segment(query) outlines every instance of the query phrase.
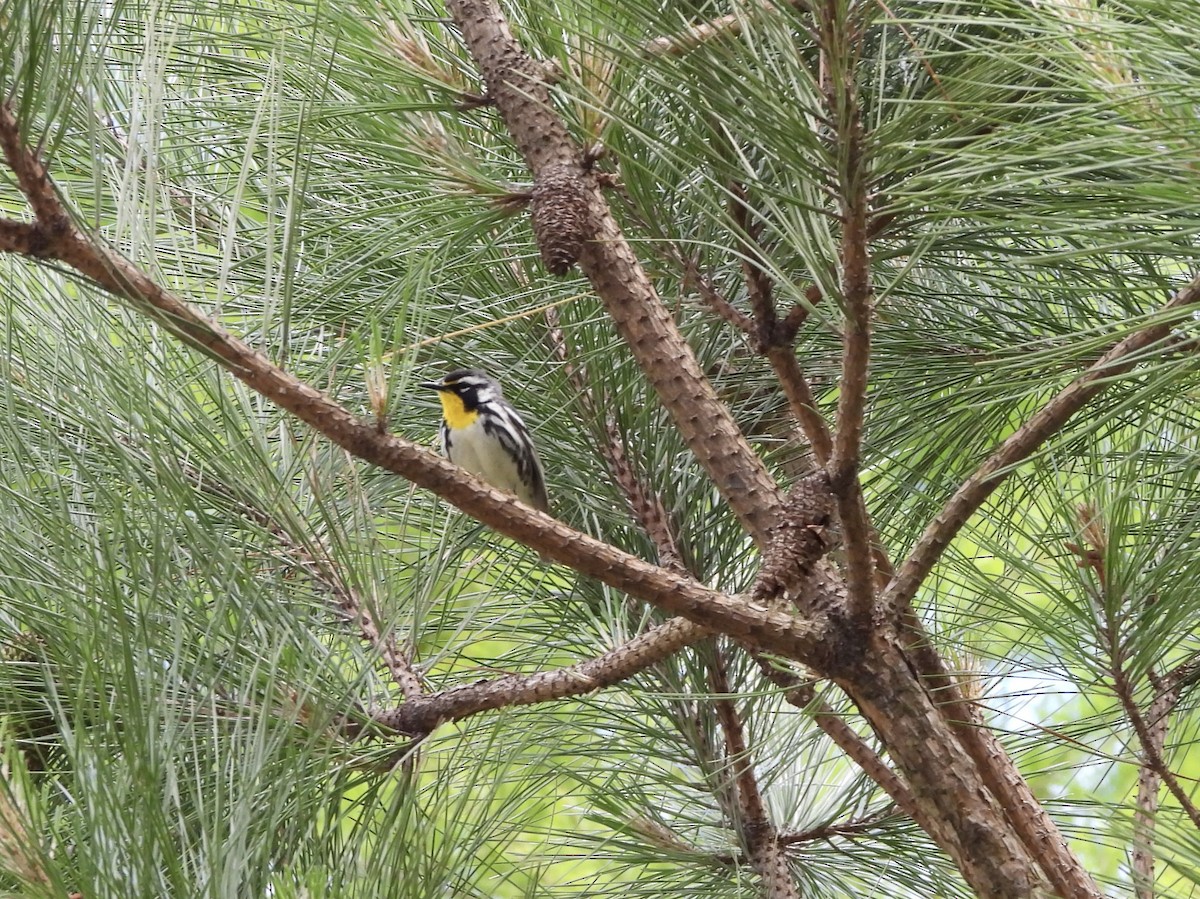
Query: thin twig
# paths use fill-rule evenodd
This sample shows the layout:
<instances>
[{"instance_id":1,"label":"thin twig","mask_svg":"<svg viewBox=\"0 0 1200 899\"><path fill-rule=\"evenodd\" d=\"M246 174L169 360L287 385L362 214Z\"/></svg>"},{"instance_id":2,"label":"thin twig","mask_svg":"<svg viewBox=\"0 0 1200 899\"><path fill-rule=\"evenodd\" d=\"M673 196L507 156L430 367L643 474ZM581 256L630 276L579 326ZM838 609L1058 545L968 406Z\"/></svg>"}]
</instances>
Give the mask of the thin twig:
<instances>
[{"instance_id":1,"label":"thin twig","mask_svg":"<svg viewBox=\"0 0 1200 899\"><path fill-rule=\"evenodd\" d=\"M802 831L778 835L777 840L781 848L814 842L853 838L868 835L889 818L898 817L898 809L893 802L883 808L860 818L842 822L831 822ZM715 857L715 861L722 864L737 865L745 863L743 857L725 853ZM696 851L680 841L680 846L694 852Z\"/></svg>"},{"instance_id":2,"label":"thin twig","mask_svg":"<svg viewBox=\"0 0 1200 899\"><path fill-rule=\"evenodd\" d=\"M781 346L773 345L766 350L767 358L778 379L792 415L799 425L818 465L826 466L832 454L832 437L824 417L820 412L809 383L793 348L790 344Z\"/></svg>"},{"instance_id":3,"label":"thin twig","mask_svg":"<svg viewBox=\"0 0 1200 899\"><path fill-rule=\"evenodd\" d=\"M420 678L407 656L398 649L393 633L382 634L370 607L347 581L326 546L318 540L299 540L280 522L232 487L201 471L187 462L180 461L179 465L184 478L202 492L229 503L235 512L268 532L297 566L328 591L347 618L357 625L361 639L378 653L406 701L414 700L423 694Z\"/></svg>"},{"instance_id":4,"label":"thin twig","mask_svg":"<svg viewBox=\"0 0 1200 899\"><path fill-rule=\"evenodd\" d=\"M1143 715L1134 695L1134 688L1125 669L1123 661L1124 652L1115 627L1110 624L1106 629L1109 640L1110 673L1113 679L1113 689L1141 745L1144 765L1153 771L1175 798L1195 827L1200 829L1200 811L1182 787L1176 775L1166 763L1163 753L1166 733L1165 714L1151 726Z\"/></svg>"},{"instance_id":5,"label":"thin twig","mask_svg":"<svg viewBox=\"0 0 1200 899\"><path fill-rule=\"evenodd\" d=\"M716 645L709 667L709 686L717 697L714 701L725 741L727 762L731 766L740 816L740 837L748 859L761 880L762 899L799 899L799 894L781 846L778 833L767 812L746 740L742 718L732 699L727 667L721 648Z\"/></svg>"},{"instance_id":6,"label":"thin twig","mask_svg":"<svg viewBox=\"0 0 1200 899\"><path fill-rule=\"evenodd\" d=\"M705 303L724 320L749 337L753 337L756 330L754 320L732 305L723 294L715 288L710 278L699 271L699 266L695 259L687 257L672 248L674 256L683 269L683 284L685 289L694 289Z\"/></svg>"},{"instance_id":7,"label":"thin twig","mask_svg":"<svg viewBox=\"0 0 1200 899\"><path fill-rule=\"evenodd\" d=\"M1154 770L1159 776L1195 826L1200 830L1200 812L1180 784L1178 779L1166 763L1161 750L1150 728L1133 698L1131 686L1124 671L1118 666L1113 672L1115 690L1142 746L1146 764Z\"/></svg>"},{"instance_id":8,"label":"thin twig","mask_svg":"<svg viewBox=\"0 0 1200 899\"><path fill-rule=\"evenodd\" d=\"M881 822L896 816L898 810L896 804L889 804L877 811L853 820L841 822L831 822L791 834L782 834L779 838L780 844L786 846L842 838L852 837L867 834L876 829Z\"/></svg>"},{"instance_id":9,"label":"thin twig","mask_svg":"<svg viewBox=\"0 0 1200 899\"><path fill-rule=\"evenodd\" d=\"M823 700L817 699L813 683L779 667L777 663L759 654L754 657L760 669L766 678L784 690L784 698L791 705L812 715L814 723L841 748L900 809L936 840L937 828L923 812L905 783L846 721L844 716L838 713Z\"/></svg>"},{"instance_id":10,"label":"thin twig","mask_svg":"<svg viewBox=\"0 0 1200 899\"><path fill-rule=\"evenodd\" d=\"M1155 859L1155 836L1157 821L1159 787L1162 781L1160 773L1144 760L1139 771L1137 796L1135 805L1131 868L1136 899L1154 899ZM1151 677L1157 692L1147 709L1147 724L1152 748L1160 757L1164 751L1172 712L1180 696L1178 684L1166 684L1161 678Z\"/></svg>"},{"instance_id":11,"label":"thin twig","mask_svg":"<svg viewBox=\"0 0 1200 899\"><path fill-rule=\"evenodd\" d=\"M584 420L596 423L604 421L604 436L596 444L613 478L624 494L635 522L651 540L655 547L660 565L681 572L685 571L670 517L660 496L646 485L630 463L624 440L612 416L601 411L612 407L607 396L595 397L584 365L570 351L557 308L546 308L547 337L552 351L561 364L568 381L572 386Z\"/></svg>"},{"instance_id":12,"label":"thin twig","mask_svg":"<svg viewBox=\"0 0 1200 899\"><path fill-rule=\"evenodd\" d=\"M768 271L763 249L759 240L762 228L751 221L748 195L744 186L735 183L729 187L732 195L731 214L734 222L741 251L741 262L746 289L753 313L744 330L752 339L756 349L768 359L778 378L793 417L799 425L818 463L824 466L832 454L832 437L795 353L794 340L802 318L790 312L786 323L779 321L774 295L774 283ZM821 299L821 291L815 287L810 288L808 297L814 304ZM718 309L718 299L730 305L718 296L708 298L708 303Z\"/></svg>"}]
</instances>

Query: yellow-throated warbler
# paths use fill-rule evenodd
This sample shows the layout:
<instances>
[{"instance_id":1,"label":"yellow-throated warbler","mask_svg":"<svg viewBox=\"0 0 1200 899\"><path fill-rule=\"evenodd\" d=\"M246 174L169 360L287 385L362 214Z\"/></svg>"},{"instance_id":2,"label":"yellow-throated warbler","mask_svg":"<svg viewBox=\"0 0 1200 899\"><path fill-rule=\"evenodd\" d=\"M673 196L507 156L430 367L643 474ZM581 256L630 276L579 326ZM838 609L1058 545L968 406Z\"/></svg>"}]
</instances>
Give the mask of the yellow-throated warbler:
<instances>
[{"instance_id":1,"label":"yellow-throated warbler","mask_svg":"<svg viewBox=\"0 0 1200 899\"><path fill-rule=\"evenodd\" d=\"M549 508L542 466L527 429L518 412L503 398L501 385L481 371L473 369L458 369L447 374L439 381L423 382L420 386L437 391L442 405L441 441L443 453L449 460L474 474L496 488L515 495L521 502L547 513Z\"/></svg>"}]
</instances>

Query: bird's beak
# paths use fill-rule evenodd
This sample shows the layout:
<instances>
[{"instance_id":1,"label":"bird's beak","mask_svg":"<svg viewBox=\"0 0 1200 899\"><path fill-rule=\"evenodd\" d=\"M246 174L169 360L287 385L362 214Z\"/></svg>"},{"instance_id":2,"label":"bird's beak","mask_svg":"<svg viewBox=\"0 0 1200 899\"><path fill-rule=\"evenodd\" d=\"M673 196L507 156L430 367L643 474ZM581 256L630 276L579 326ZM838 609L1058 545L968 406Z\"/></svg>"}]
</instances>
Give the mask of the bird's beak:
<instances>
[{"instance_id":1,"label":"bird's beak","mask_svg":"<svg viewBox=\"0 0 1200 899\"><path fill-rule=\"evenodd\" d=\"M420 382L418 386L429 389L440 391L445 389L445 385L440 381L432 381L428 382Z\"/></svg>"}]
</instances>

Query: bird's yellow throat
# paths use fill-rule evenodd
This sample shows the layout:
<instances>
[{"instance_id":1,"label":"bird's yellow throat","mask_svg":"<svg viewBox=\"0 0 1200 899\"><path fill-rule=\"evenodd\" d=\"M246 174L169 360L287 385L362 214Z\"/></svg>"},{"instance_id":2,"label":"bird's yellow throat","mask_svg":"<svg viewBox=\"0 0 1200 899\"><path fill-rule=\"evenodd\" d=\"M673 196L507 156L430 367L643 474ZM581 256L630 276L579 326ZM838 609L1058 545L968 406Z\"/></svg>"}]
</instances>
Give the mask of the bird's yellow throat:
<instances>
[{"instance_id":1,"label":"bird's yellow throat","mask_svg":"<svg viewBox=\"0 0 1200 899\"><path fill-rule=\"evenodd\" d=\"M464 428L473 423L478 418L478 410L468 410L463 401L457 394L449 391L439 391L438 395L441 401L443 416L448 426L453 430Z\"/></svg>"}]
</instances>

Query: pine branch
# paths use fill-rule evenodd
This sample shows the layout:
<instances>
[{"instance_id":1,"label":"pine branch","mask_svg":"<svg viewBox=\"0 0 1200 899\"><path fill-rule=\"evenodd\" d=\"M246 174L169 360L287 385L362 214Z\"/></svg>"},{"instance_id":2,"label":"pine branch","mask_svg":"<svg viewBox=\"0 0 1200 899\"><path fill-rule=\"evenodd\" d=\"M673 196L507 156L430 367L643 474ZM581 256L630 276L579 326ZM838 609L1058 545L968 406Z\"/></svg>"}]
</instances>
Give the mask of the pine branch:
<instances>
[{"instance_id":1,"label":"pine branch","mask_svg":"<svg viewBox=\"0 0 1200 899\"><path fill-rule=\"evenodd\" d=\"M620 682L668 657L684 647L708 638L712 632L683 618L674 618L602 655L564 668L527 675L510 675L456 687L410 700L397 708L373 714L371 719L383 728L418 737L427 735L439 726L490 710L553 701L586 694Z\"/></svg>"},{"instance_id":2,"label":"pine branch","mask_svg":"<svg viewBox=\"0 0 1200 899\"><path fill-rule=\"evenodd\" d=\"M796 833L780 835L779 840L781 845L787 846L834 839L853 837L869 833L878 828L879 824L897 814L896 805L890 805L859 818L841 822L830 822Z\"/></svg>"},{"instance_id":3,"label":"pine branch","mask_svg":"<svg viewBox=\"0 0 1200 899\"><path fill-rule=\"evenodd\" d=\"M1169 336L1173 327L1191 314L1191 307L1200 302L1200 276L1196 276L1175 294L1151 320L1117 342L1082 374L1061 391L1010 436L962 484L924 531L883 596L884 605L898 615L908 605L947 547L973 514L1012 472L1017 464L1026 459L1068 422L1078 411L1141 361L1143 352Z\"/></svg>"},{"instance_id":4,"label":"pine branch","mask_svg":"<svg viewBox=\"0 0 1200 899\"><path fill-rule=\"evenodd\" d=\"M795 307L784 322L779 321L774 294L774 283L768 272L759 239L761 228L752 225L746 189L735 183L730 188L734 198L731 211L740 245L743 275L754 318L747 321L745 329L759 352L767 358L778 378L793 417L800 426L817 462L824 466L829 462L833 450L831 434L794 351L795 336L808 311L803 305ZM730 305L710 288L709 304L718 309L721 304ZM808 298L814 304L821 299L821 292L815 286L809 289ZM797 309L801 310L803 316L795 314Z\"/></svg>"},{"instance_id":5,"label":"pine branch","mask_svg":"<svg viewBox=\"0 0 1200 899\"><path fill-rule=\"evenodd\" d=\"M839 672L833 670L834 680L851 696L904 775L920 812L918 822L932 824L931 836L945 849L976 893L982 897L1033 896L1045 887L1033 855L1026 847L996 796L990 792L974 759L963 752L963 745L943 708L935 702L906 659L902 646L886 633L875 633L860 657ZM839 669L838 658L845 649L834 640L829 649L828 667Z\"/></svg>"},{"instance_id":6,"label":"pine branch","mask_svg":"<svg viewBox=\"0 0 1200 899\"><path fill-rule=\"evenodd\" d=\"M289 556L291 562L311 577L327 591L347 618L357 626L362 641L378 653L406 701L416 700L423 693L420 678L408 657L397 648L394 634L380 632L373 610L346 580L327 547L317 539L296 538L288 528L234 488L197 469L182 459L178 464L183 477L199 491L229 504L235 512L265 530Z\"/></svg>"},{"instance_id":7,"label":"pine branch","mask_svg":"<svg viewBox=\"0 0 1200 899\"><path fill-rule=\"evenodd\" d=\"M903 616L900 637L907 657L922 679L925 688L933 698L976 768L986 789L996 798L1016 833L1060 895L1072 899L1099 899L1101 894L1094 880L1073 853L1057 826L1013 763L994 732L983 718L977 705L964 694L958 680L949 671L915 612L910 607Z\"/></svg>"},{"instance_id":8,"label":"pine branch","mask_svg":"<svg viewBox=\"0 0 1200 899\"><path fill-rule=\"evenodd\" d=\"M817 699L813 683L779 667L777 663L759 654L754 657L760 670L766 678L784 690L784 698L791 705L803 711L810 711L817 726L839 746L889 797L899 808L937 841L940 828L936 822L927 819L906 784L847 722L823 700Z\"/></svg>"},{"instance_id":9,"label":"pine branch","mask_svg":"<svg viewBox=\"0 0 1200 899\"><path fill-rule=\"evenodd\" d=\"M677 248L671 247L672 255L682 268L684 289L694 289L700 297L717 315L747 336L753 338L756 328L753 319L731 304L727 298L716 289L709 277L701 273L696 259L685 257Z\"/></svg>"},{"instance_id":10,"label":"pine branch","mask_svg":"<svg viewBox=\"0 0 1200 899\"><path fill-rule=\"evenodd\" d=\"M303 383L178 297L158 285L130 261L92 240L73 225L60 203L44 168L22 144L18 124L9 104L0 104L0 142L27 196L36 197L55 228L46 254L68 265L105 290L157 315L160 322L205 350L236 377L355 456L428 489L491 528L537 550L540 554L667 611L787 657L801 657L819 643L819 629L793 615L752 605L645 562L522 505L421 446L378 431L374 424L360 419L311 386Z\"/></svg>"},{"instance_id":11,"label":"pine branch","mask_svg":"<svg viewBox=\"0 0 1200 899\"><path fill-rule=\"evenodd\" d=\"M593 173L583 163L584 154L554 111L544 73L515 40L495 0L449 0L447 5L505 123L535 180L554 201L539 215L535 196L532 225L544 258L555 256L551 271L573 254L689 447L744 526L759 544L764 546L779 504L779 489L716 394L616 222Z\"/></svg>"},{"instance_id":12,"label":"pine branch","mask_svg":"<svg viewBox=\"0 0 1200 899\"><path fill-rule=\"evenodd\" d=\"M36 258L44 258L49 241L44 229L38 224L24 223L0 217L0 252L16 254Z\"/></svg>"},{"instance_id":13,"label":"pine branch","mask_svg":"<svg viewBox=\"0 0 1200 899\"><path fill-rule=\"evenodd\" d=\"M832 0L823 4L817 16L819 45L826 68L822 84L827 116L832 123L838 162L836 188L841 224L840 267L843 351L833 451L828 466L842 525L846 562L844 570L853 618L865 625L872 618L875 596L874 558L871 549L872 531L858 481L868 382L872 321L867 185L869 177L864 134L856 82L858 55L855 36L861 27L845 4Z\"/></svg>"},{"instance_id":14,"label":"pine branch","mask_svg":"<svg viewBox=\"0 0 1200 899\"><path fill-rule=\"evenodd\" d=\"M793 347L790 343L786 345L771 345L766 350L766 356L778 379L792 415L799 425L813 453L813 457L823 468L829 461L833 451L832 437L824 417L821 413L810 385Z\"/></svg>"},{"instance_id":15,"label":"pine branch","mask_svg":"<svg viewBox=\"0 0 1200 899\"><path fill-rule=\"evenodd\" d=\"M1131 871L1136 899L1155 899L1155 836L1159 803L1158 794L1162 780L1160 772L1145 757L1139 771L1132 841ZM1158 678L1151 678L1157 690L1155 697L1147 707L1146 717L1149 741L1143 752L1146 757L1151 749L1159 758L1164 753L1171 715L1180 696L1178 683L1169 684Z\"/></svg>"},{"instance_id":16,"label":"pine branch","mask_svg":"<svg viewBox=\"0 0 1200 899\"><path fill-rule=\"evenodd\" d=\"M552 352L561 364L586 420L598 423L604 421L604 436L596 442L611 475L624 494L634 521L650 539L656 548L659 565L681 573L685 571L668 512L659 495L644 483L630 464L624 441L613 418L600 410L612 407L607 395L596 401L588 378L586 366L571 354L556 307L544 310Z\"/></svg>"}]
</instances>

